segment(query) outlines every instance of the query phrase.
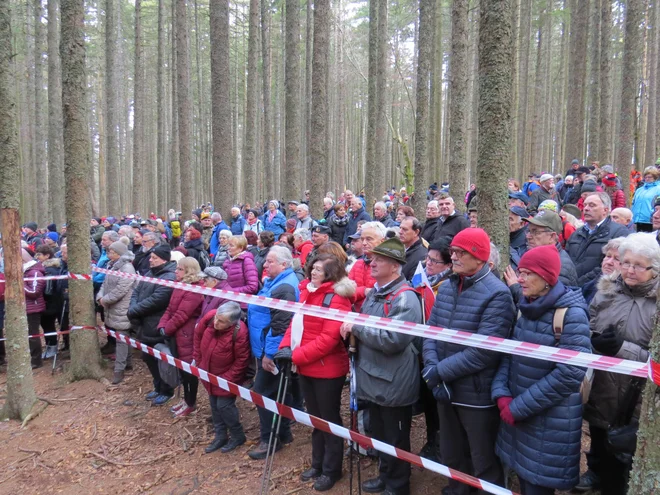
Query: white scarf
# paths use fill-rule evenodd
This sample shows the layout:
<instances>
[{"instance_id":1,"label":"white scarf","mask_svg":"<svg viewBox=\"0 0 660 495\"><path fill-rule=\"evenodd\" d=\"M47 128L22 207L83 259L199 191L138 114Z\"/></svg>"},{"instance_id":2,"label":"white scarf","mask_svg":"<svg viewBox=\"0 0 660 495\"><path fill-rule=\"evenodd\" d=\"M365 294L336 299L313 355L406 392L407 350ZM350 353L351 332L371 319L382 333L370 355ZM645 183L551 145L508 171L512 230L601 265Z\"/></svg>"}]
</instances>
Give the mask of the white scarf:
<instances>
[{"instance_id":1,"label":"white scarf","mask_svg":"<svg viewBox=\"0 0 660 495\"><path fill-rule=\"evenodd\" d=\"M292 319L291 326L291 349L292 351L299 347L302 340L304 330L303 321L304 315L300 313L295 313ZM307 286L308 292L312 293L319 289L310 282ZM295 365L292 365L292 371L296 372L297 368Z\"/></svg>"}]
</instances>

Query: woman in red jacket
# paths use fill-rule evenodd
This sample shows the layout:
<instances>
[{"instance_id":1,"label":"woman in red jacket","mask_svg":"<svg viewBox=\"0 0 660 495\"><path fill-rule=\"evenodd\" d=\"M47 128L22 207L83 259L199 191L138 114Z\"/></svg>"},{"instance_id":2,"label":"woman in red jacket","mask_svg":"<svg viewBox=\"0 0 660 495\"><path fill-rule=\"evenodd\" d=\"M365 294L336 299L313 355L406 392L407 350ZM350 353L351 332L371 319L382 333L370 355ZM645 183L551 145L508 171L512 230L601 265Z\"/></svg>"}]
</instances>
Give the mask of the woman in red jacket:
<instances>
[{"instance_id":1,"label":"woman in red jacket","mask_svg":"<svg viewBox=\"0 0 660 495\"><path fill-rule=\"evenodd\" d=\"M250 358L249 336L247 327L241 320L241 308L237 302L227 302L203 316L195 329L193 364L206 371L234 383L242 383ZM239 412L235 404L236 396L227 391L208 382L202 382L209 394L215 437L212 443L205 450L206 454L220 449L225 454L245 443L246 439L240 420Z\"/></svg>"},{"instance_id":2,"label":"woman in red jacket","mask_svg":"<svg viewBox=\"0 0 660 495\"><path fill-rule=\"evenodd\" d=\"M342 425L340 411L341 395L349 365L347 352L340 336L340 322L327 319L296 314L280 345L280 350L274 358L285 360L290 359L300 376L301 387L309 413L336 424ZM356 290L356 284L348 278L343 264L335 257L327 254L319 256L312 266L311 280L302 280L300 302L307 304L351 311L351 302ZM312 467L301 474L301 480L306 482L315 479L314 489L318 491L329 490L342 475L343 440L315 428L312 434Z\"/></svg>"},{"instance_id":3,"label":"woman in red jacket","mask_svg":"<svg viewBox=\"0 0 660 495\"><path fill-rule=\"evenodd\" d=\"M176 355L180 360L190 363L193 358L193 345L195 324L200 314L204 296L187 290L179 289L174 289L168 306L159 323L160 333L168 337L176 337ZM191 374L180 371L181 380L184 392L184 400L171 409L176 418L186 416L195 410L198 385L198 379ZM199 275L200 271L200 266L197 260L191 257L185 257L178 262L175 274L177 281L200 286L204 285Z\"/></svg>"}]
</instances>

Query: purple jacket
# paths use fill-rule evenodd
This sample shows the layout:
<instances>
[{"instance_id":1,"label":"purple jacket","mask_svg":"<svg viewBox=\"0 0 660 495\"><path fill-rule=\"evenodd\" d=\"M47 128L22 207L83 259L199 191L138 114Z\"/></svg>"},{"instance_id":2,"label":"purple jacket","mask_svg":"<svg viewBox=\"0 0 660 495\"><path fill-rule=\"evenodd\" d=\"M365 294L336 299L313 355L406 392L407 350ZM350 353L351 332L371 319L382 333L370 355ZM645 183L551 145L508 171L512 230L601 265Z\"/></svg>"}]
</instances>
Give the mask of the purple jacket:
<instances>
[{"instance_id":1,"label":"purple jacket","mask_svg":"<svg viewBox=\"0 0 660 495\"><path fill-rule=\"evenodd\" d=\"M229 300L221 297L208 295L204 297L204 300L202 306L201 314L197 322L198 324L206 314L207 315L210 311L214 311L218 308L223 304ZM228 284L227 280L221 280L215 287L215 289L228 290L233 290Z\"/></svg>"},{"instance_id":2,"label":"purple jacket","mask_svg":"<svg viewBox=\"0 0 660 495\"><path fill-rule=\"evenodd\" d=\"M223 267L227 275L228 290L249 294L256 294L259 285L258 274L252 253L245 251L233 259L229 258L224 262ZM247 309L247 304L240 303L241 309Z\"/></svg>"},{"instance_id":3,"label":"purple jacket","mask_svg":"<svg viewBox=\"0 0 660 495\"><path fill-rule=\"evenodd\" d=\"M42 313L46 307L44 296L44 292L46 285L46 281L36 279L35 277L45 277L45 269L41 263L31 261L24 264L24 291L26 302L26 314Z\"/></svg>"}]
</instances>

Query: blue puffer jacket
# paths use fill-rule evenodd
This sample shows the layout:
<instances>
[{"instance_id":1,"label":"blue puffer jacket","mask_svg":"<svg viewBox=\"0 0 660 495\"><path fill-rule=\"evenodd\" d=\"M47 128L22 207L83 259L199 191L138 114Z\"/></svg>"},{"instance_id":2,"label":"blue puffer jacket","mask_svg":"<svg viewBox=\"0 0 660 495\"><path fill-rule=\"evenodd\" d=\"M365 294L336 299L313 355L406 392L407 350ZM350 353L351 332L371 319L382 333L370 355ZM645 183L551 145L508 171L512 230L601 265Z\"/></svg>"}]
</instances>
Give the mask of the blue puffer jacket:
<instances>
[{"instance_id":1,"label":"blue puffer jacket","mask_svg":"<svg viewBox=\"0 0 660 495\"><path fill-rule=\"evenodd\" d=\"M249 334L251 347L253 356L260 360L264 355L272 359L277 351L294 314L288 311L272 309L268 307L249 304L247 310ZM298 302L300 295L298 278L292 268L288 268L273 279L269 278L265 279L263 288L256 295Z\"/></svg>"},{"instance_id":2,"label":"blue puffer jacket","mask_svg":"<svg viewBox=\"0 0 660 495\"><path fill-rule=\"evenodd\" d=\"M513 299L507 286L494 275L486 265L473 276L460 278L453 274L449 281L440 285L435 303L428 323L432 326L438 326L488 336L507 337L512 327L515 313ZM431 339L425 339L423 349L424 366L436 365L440 379L452 387L452 404L481 408L494 406L490 395L492 381L502 356L500 353Z\"/></svg>"},{"instance_id":3,"label":"blue puffer jacket","mask_svg":"<svg viewBox=\"0 0 660 495\"><path fill-rule=\"evenodd\" d=\"M631 209L633 213L633 221L636 223L652 223L651 216L654 211L654 200L656 196L660 195L660 181L649 183L645 183L636 190L633 199Z\"/></svg>"},{"instance_id":4,"label":"blue puffer jacket","mask_svg":"<svg viewBox=\"0 0 660 495\"><path fill-rule=\"evenodd\" d=\"M107 254L105 249L101 249L101 254L98 261L96 265L99 268L106 268L109 261ZM93 283L101 285L105 279L106 274L98 272L94 272L92 277Z\"/></svg>"},{"instance_id":5,"label":"blue puffer jacket","mask_svg":"<svg viewBox=\"0 0 660 495\"><path fill-rule=\"evenodd\" d=\"M263 225L265 231L269 231L273 232L276 240L280 234L284 233L286 229L286 218L282 212L278 210L272 221L269 221L270 214L267 210L261 218Z\"/></svg>"},{"instance_id":6,"label":"blue puffer jacket","mask_svg":"<svg viewBox=\"0 0 660 495\"><path fill-rule=\"evenodd\" d=\"M519 356L504 355L492 386L492 398L513 397L510 410L515 420L515 426L501 424L496 445L496 454L522 478L531 483L545 487L563 490L571 489L579 480L582 415L580 386L585 374L584 368ZM547 295L530 303L524 298L520 305L521 316L517 321L512 339L555 347L556 341L552 326L555 308L569 308L564 319L564 325L559 344L559 348L591 353L589 324L587 308L579 289L568 289L560 281Z\"/></svg>"},{"instance_id":7,"label":"blue puffer jacket","mask_svg":"<svg viewBox=\"0 0 660 495\"><path fill-rule=\"evenodd\" d=\"M239 214L236 218L232 218L230 230L231 230L232 234L238 236L243 235L244 227L246 223L246 220L243 216Z\"/></svg>"},{"instance_id":8,"label":"blue puffer jacket","mask_svg":"<svg viewBox=\"0 0 660 495\"><path fill-rule=\"evenodd\" d=\"M223 220L215 225L211 236L210 243L209 251L211 256L215 256L219 248L219 235L220 231L225 230L230 230L226 224Z\"/></svg>"}]
</instances>

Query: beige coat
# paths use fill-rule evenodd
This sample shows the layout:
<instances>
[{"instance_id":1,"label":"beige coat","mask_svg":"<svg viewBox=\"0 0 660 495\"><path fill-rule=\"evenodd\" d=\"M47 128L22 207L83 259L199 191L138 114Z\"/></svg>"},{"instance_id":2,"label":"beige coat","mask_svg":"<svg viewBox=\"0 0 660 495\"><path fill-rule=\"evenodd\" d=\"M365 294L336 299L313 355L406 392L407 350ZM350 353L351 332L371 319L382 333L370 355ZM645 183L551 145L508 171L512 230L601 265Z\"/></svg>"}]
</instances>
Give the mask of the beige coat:
<instances>
[{"instance_id":1,"label":"beige coat","mask_svg":"<svg viewBox=\"0 0 660 495\"><path fill-rule=\"evenodd\" d=\"M115 330L128 330L132 327L127 316L135 281L131 279L114 276L107 274L97 296L97 300L105 309L105 323L108 328ZM134 257L133 253L129 251L115 262L107 267L112 271L119 271L130 274L136 274L135 270L132 264Z\"/></svg>"}]
</instances>

